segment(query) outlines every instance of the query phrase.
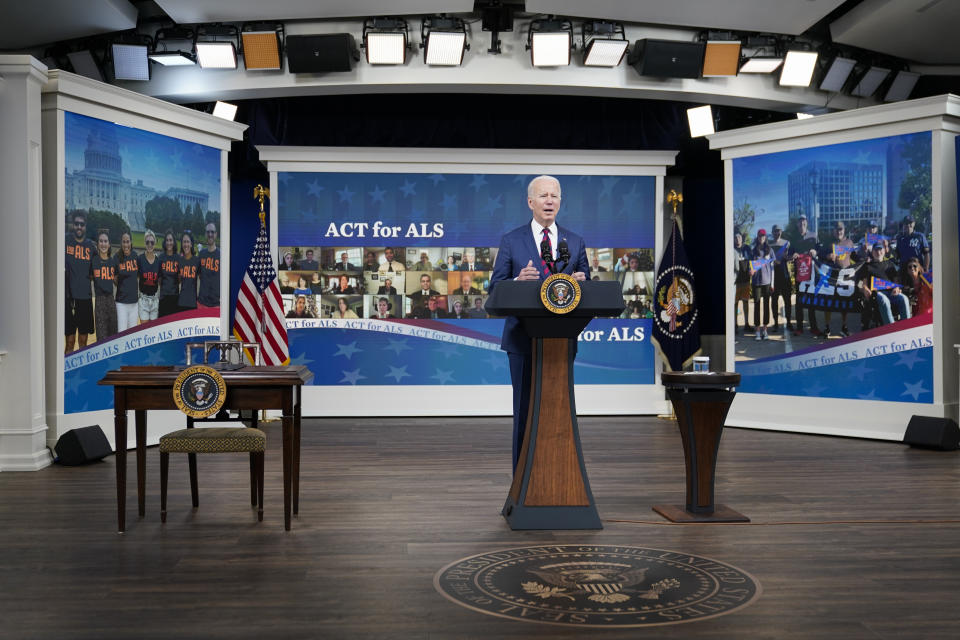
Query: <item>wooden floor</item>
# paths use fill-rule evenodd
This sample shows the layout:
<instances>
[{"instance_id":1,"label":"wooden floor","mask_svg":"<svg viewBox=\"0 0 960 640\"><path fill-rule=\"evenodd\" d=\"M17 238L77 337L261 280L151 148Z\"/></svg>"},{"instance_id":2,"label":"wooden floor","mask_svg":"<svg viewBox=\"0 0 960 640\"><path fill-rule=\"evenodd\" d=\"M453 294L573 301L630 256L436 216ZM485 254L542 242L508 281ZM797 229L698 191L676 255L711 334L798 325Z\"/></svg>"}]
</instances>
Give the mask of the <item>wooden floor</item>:
<instances>
[{"instance_id":1,"label":"wooden floor","mask_svg":"<svg viewBox=\"0 0 960 640\"><path fill-rule=\"evenodd\" d=\"M580 426L593 490L605 528L594 532L512 532L498 514L510 483L508 419L305 419L300 514L289 533L283 532L279 424L268 424L265 518L259 525L249 507L248 464L244 455L200 457L200 509L191 510L185 456L171 455L171 489L168 522L160 525L158 451L148 450L147 518L136 518L135 482L129 482L128 533L116 534L114 458L82 468L52 467L36 473L0 473L0 637L5 638L692 638L960 638L960 454L915 450L895 443L728 429L721 444L717 499L754 519L747 525L670 525L650 510L653 504L683 502L684 476L680 440L673 423L650 418L583 418ZM438 568L467 555L550 541L632 545L687 552L726 561L758 578L764 593L754 605L722 617L672 626L631 630L581 630L496 618L457 606L435 592L431 581Z\"/></svg>"}]
</instances>

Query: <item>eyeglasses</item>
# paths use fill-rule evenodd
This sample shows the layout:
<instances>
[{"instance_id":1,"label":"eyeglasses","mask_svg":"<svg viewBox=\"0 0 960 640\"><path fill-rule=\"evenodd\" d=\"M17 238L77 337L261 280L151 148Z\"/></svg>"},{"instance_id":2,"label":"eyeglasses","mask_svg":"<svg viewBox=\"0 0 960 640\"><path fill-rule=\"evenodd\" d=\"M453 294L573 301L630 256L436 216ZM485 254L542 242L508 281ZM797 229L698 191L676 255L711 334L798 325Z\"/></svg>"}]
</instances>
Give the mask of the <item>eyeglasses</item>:
<instances>
[{"instance_id":1,"label":"eyeglasses","mask_svg":"<svg viewBox=\"0 0 960 640\"><path fill-rule=\"evenodd\" d=\"M74 226L81 227L86 227L85 222L74 222Z\"/></svg>"}]
</instances>

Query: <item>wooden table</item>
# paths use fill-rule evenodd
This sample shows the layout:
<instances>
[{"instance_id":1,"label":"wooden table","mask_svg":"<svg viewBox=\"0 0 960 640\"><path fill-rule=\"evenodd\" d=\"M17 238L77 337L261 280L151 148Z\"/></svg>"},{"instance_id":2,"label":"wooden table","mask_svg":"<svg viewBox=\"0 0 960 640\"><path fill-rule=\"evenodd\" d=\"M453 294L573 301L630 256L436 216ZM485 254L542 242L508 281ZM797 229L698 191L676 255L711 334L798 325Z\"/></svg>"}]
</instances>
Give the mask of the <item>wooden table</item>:
<instances>
[{"instance_id":1,"label":"wooden table","mask_svg":"<svg viewBox=\"0 0 960 640\"><path fill-rule=\"evenodd\" d=\"M305 366L272 367L262 366L249 366L241 369L220 372L227 386L227 393L223 408L237 410L282 409L282 421L284 504L284 523L286 531L291 529L291 513L298 514L301 413L301 387L314 376ZM145 486L147 409L177 409L172 392L174 383L182 369L169 366L127 366L108 372L98 384L114 386L114 399L118 527L120 532L125 531L127 412L132 409L135 413L138 508L140 517L145 517Z\"/></svg>"},{"instance_id":2,"label":"wooden table","mask_svg":"<svg viewBox=\"0 0 960 640\"><path fill-rule=\"evenodd\" d=\"M683 444L686 470L686 505L655 505L653 510L674 522L749 522L749 518L723 504L715 504L714 495L716 460L724 423L735 394L734 388L740 383L740 374L728 372L662 372L661 380L674 407Z\"/></svg>"}]
</instances>

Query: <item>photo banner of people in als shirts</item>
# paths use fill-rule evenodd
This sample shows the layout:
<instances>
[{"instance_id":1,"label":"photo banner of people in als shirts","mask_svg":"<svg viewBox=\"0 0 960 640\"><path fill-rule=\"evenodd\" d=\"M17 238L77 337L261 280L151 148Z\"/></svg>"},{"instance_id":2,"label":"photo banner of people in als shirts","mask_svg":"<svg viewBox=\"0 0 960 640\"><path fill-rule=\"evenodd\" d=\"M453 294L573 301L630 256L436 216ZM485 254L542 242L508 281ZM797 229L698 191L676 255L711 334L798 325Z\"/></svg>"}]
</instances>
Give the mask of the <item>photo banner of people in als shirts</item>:
<instances>
[{"instance_id":1,"label":"photo banner of people in als shirts","mask_svg":"<svg viewBox=\"0 0 960 640\"><path fill-rule=\"evenodd\" d=\"M740 392L920 403L933 403L933 299L931 193L931 133L923 132L735 159L733 163L734 259L736 371L742 374Z\"/></svg>"},{"instance_id":2,"label":"photo banner of people in als shirts","mask_svg":"<svg viewBox=\"0 0 960 640\"><path fill-rule=\"evenodd\" d=\"M317 385L383 385L510 384L506 354L499 349L504 319L490 317L485 308L501 235L531 221L526 188L535 175L279 172L278 177L278 276L285 307L292 363L326 363L313 368ZM556 224L585 238L592 280L618 281L627 306L621 317L594 319L579 338L575 375L579 384L654 384L655 353L650 343L655 237L655 178L645 176L561 175L562 202Z\"/></svg>"},{"instance_id":3,"label":"photo banner of people in als shirts","mask_svg":"<svg viewBox=\"0 0 960 640\"><path fill-rule=\"evenodd\" d=\"M65 112L65 207L63 221L65 234L64 303L64 413L72 413L112 408L113 391L96 383L107 371L129 364L183 364L186 343L220 335L220 235L221 153L218 149L73 113Z\"/></svg>"}]
</instances>

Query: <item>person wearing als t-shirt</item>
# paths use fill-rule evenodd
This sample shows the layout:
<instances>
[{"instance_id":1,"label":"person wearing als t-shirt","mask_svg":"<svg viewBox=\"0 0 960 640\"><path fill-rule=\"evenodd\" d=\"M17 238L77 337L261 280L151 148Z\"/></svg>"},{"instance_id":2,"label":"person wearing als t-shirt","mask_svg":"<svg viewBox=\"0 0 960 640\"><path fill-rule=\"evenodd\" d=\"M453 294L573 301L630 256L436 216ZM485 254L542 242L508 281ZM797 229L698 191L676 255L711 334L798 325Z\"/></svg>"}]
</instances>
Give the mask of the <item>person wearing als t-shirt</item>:
<instances>
[{"instance_id":1,"label":"person wearing als t-shirt","mask_svg":"<svg viewBox=\"0 0 960 640\"><path fill-rule=\"evenodd\" d=\"M217 233L215 224L211 223L205 227L206 247L198 253L199 262L198 275L199 284L198 303L198 308L209 308L220 307L220 273L221 253L217 243Z\"/></svg>"},{"instance_id":2,"label":"person wearing als t-shirt","mask_svg":"<svg viewBox=\"0 0 960 640\"><path fill-rule=\"evenodd\" d=\"M160 260L155 251L156 243L156 237L154 233L148 230L144 235L145 251L137 257L139 280L139 287L138 314L141 323L157 319L159 310L159 300Z\"/></svg>"},{"instance_id":3,"label":"person wearing als t-shirt","mask_svg":"<svg viewBox=\"0 0 960 640\"><path fill-rule=\"evenodd\" d=\"M91 260L97 252L97 245L86 236L86 215L79 210L72 215L73 233L66 238L65 275L65 353L70 354L77 344L81 349L87 345L89 334L94 332L93 302L91 290Z\"/></svg>"},{"instance_id":4,"label":"person wearing als t-shirt","mask_svg":"<svg viewBox=\"0 0 960 640\"><path fill-rule=\"evenodd\" d=\"M110 255L110 246L109 233L105 228L98 232L97 253L91 260L95 298L96 339L102 341L118 333L118 323L114 292L117 258Z\"/></svg>"},{"instance_id":5,"label":"person wearing als t-shirt","mask_svg":"<svg viewBox=\"0 0 960 640\"><path fill-rule=\"evenodd\" d=\"M163 250L160 259L159 318L175 313L179 310L179 285L180 257L176 251L176 241L173 232L168 230L164 235Z\"/></svg>"},{"instance_id":6,"label":"person wearing als t-shirt","mask_svg":"<svg viewBox=\"0 0 960 640\"><path fill-rule=\"evenodd\" d=\"M122 332L138 325L138 258L132 247L132 240L129 232L124 232L121 236L121 248L116 254L117 285L116 302L118 325L118 331Z\"/></svg>"},{"instance_id":7,"label":"person wearing als t-shirt","mask_svg":"<svg viewBox=\"0 0 960 640\"><path fill-rule=\"evenodd\" d=\"M192 253L194 244L192 234L188 231L183 233L181 241L180 272L180 290L178 300L178 307L180 311L196 309L197 303L197 279L199 264L199 257Z\"/></svg>"}]
</instances>

